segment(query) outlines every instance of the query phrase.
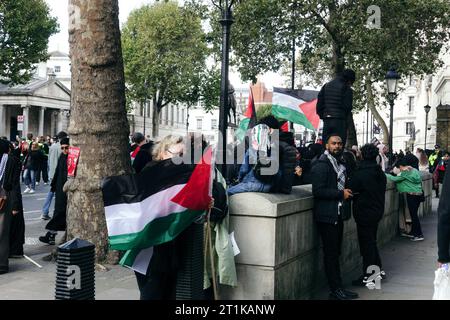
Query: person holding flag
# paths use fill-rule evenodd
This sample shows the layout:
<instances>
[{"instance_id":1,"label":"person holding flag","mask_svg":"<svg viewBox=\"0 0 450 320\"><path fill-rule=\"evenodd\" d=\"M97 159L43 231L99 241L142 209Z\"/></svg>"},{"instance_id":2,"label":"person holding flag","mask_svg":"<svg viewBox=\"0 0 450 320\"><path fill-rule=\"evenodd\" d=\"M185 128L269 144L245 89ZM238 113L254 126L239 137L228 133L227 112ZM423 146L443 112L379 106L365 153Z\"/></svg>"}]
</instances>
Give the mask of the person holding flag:
<instances>
[{"instance_id":1,"label":"person holding flag","mask_svg":"<svg viewBox=\"0 0 450 320\"><path fill-rule=\"evenodd\" d=\"M211 167L212 152L211 148L206 150L200 162L196 165L183 163L181 158L185 152L185 145L182 137L169 135L156 144L153 151L153 160L139 174L110 177L103 181L102 188L110 247L116 250L127 250L119 264L135 270L141 300L175 299L176 295L177 274L180 269L183 258L183 241L185 241L183 233L190 225L201 217L214 204L211 195Z\"/></svg>"}]
</instances>

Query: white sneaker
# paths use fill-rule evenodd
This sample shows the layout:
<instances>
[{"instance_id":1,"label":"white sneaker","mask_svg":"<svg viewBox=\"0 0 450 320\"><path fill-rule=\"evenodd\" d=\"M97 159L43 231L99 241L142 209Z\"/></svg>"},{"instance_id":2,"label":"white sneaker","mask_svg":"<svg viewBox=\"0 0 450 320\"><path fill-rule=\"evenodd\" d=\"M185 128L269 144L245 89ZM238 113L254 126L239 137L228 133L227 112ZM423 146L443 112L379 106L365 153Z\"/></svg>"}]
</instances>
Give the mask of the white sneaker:
<instances>
[{"instance_id":1,"label":"white sneaker","mask_svg":"<svg viewBox=\"0 0 450 320\"><path fill-rule=\"evenodd\" d=\"M29 193L31 189L27 187L23 192L24 193Z\"/></svg>"},{"instance_id":2,"label":"white sneaker","mask_svg":"<svg viewBox=\"0 0 450 320\"><path fill-rule=\"evenodd\" d=\"M35 190L32 189L28 192L31 194L35 193Z\"/></svg>"},{"instance_id":3,"label":"white sneaker","mask_svg":"<svg viewBox=\"0 0 450 320\"><path fill-rule=\"evenodd\" d=\"M36 182L36 185L39 185L39 182Z\"/></svg>"}]
</instances>

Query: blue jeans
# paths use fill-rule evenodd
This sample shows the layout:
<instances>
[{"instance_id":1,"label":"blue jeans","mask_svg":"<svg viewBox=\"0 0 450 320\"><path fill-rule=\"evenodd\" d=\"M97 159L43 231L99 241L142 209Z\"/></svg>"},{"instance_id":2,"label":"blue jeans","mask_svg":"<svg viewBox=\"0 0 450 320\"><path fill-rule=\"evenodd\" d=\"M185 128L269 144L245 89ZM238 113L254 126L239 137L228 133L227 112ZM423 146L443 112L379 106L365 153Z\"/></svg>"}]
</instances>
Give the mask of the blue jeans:
<instances>
[{"instance_id":1,"label":"blue jeans","mask_svg":"<svg viewBox=\"0 0 450 320\"><path fill-rule=\"evenodd\" d=\"M270 192L270 190L272 186L272 184L266 184L260 181L254 176L253 171L251 171L247 173L247 174L241 182L231 187L227 190L228 195L231 195L239 193L248 192L261 192L266 193Z\"/></svg>"},{"instance_id":2,"label":"blue jeans","mask_svg":"<svg viewBox=\"0 0 450 320\"><path fill-rule=\"evenodd\" d=\"M54 196L56 194L53 192L49 191L46 198L44 205L42 210L44 215L48 216L49 214L50 207Z\"/></svg>"},{"instance_id":3,"label":"blue jeans","mask_svg":"<svg viewBox=\"0 0 450 320\"><path fill-rule=\"evenodd\" d=\"M25 169L24 174L24 182L27 187L33 190L35 190L36 180L36 171L35 171L31 169Z\"/></svg>"}]
</instances>

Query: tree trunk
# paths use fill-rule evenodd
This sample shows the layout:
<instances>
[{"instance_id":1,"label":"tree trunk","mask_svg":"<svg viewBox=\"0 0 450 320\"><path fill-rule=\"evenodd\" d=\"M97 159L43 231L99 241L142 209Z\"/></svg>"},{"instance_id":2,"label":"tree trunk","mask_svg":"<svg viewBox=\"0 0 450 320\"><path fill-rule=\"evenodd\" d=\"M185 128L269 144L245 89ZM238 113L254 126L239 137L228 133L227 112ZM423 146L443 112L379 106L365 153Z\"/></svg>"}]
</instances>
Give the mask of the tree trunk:
<instances>
[{"instance_id":1,"label":"tree trunk","mask_svg":"<svg viewBox=\"0 0 450 320\"><path fill-rule=\"evenodd\" d=\"M157 104L156 98L154 96L153 101L153 106L152 125L152 138L158 138L159 134L159 122L160 110Z\"/></svg>"},{"instance_id":2,"label":"tree trunk","mask_svg":"<svg viewBox=\"0 0 450 320\"><path fill-rule=\"evenodd\" d=\"M383 144L388 145L389 141L389 131L387 126L384 120L380 115L376 109L373 91L372 84L369 78L367 78L365 82L365 85L367 93L367 102L368 106L378 123L382 127L383 133Z\"/></svg>"},{"instance_id":3,"label":"tree trunk","mask_svg":"<svg viewBox=\"0 0 450 320\"><path fill-rule=\"evenodd\" d=\"M71 97L71 114L69 128L71 144L81 149L76 178L70 178L65 186L68 195L67 228L68 240L77 237L95 243L97 261L105 261L108 257L108 238L101 187L102 178L130 173L131 167L128 152L128 143L129 127L126 113L124 75L118 15L118 0L69 0L69 37L71 61L72 86ZM117 258L117 253L112 252L107 261Z\"/></svg>"},{"instance_id":4,"label":"tree trunk","mask_svg":"<svg viewBox=\"0 0 450 320\"><path fill-rule=\"evenodd\" d=\"M345 61L344 57L342 53L342 49L340 45L333 41L333 45L332 46L333 50L332 61L332 65L334 72L334 76L336 76L344 70L345 66Z\"/></svg>"}]
</instances>

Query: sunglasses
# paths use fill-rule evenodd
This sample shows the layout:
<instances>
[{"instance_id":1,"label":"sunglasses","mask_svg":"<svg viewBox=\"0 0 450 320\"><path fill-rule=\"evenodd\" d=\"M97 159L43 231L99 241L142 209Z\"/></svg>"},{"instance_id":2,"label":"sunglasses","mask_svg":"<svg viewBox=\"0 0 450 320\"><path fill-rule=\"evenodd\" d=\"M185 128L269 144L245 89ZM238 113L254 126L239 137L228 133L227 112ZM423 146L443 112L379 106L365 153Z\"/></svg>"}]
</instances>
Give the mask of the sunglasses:
<instances>
[{"instance_id":1,"label":"sunglasses","mask_svg":"<svg viewBox=\"0 0 450 320\"><path fill-rule=\"evenodd\" d=\"M61 150L67 150L70 148L67 146L65 147L61 147Z\"/></svg>"}]
</instances>

